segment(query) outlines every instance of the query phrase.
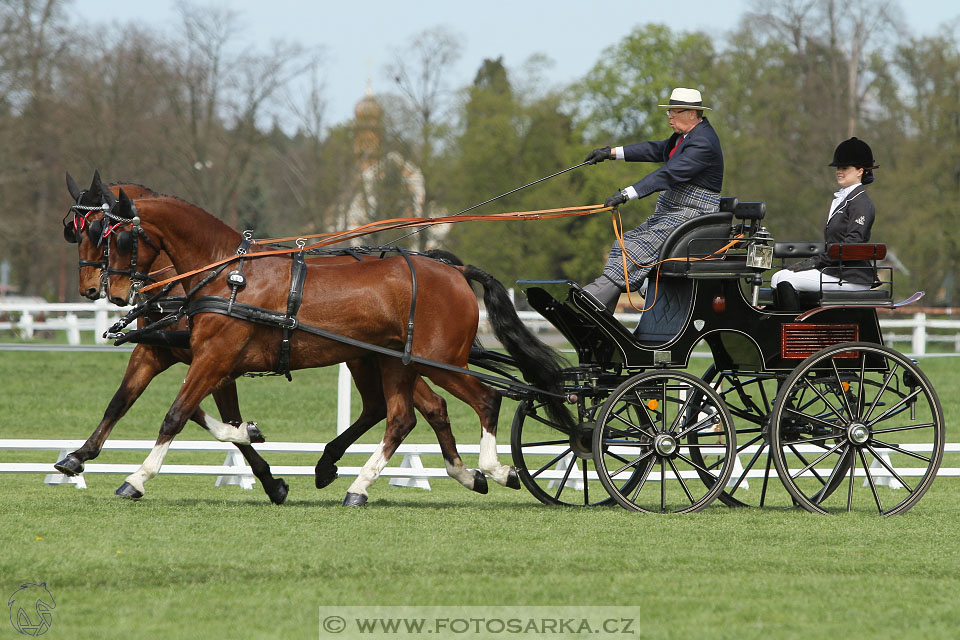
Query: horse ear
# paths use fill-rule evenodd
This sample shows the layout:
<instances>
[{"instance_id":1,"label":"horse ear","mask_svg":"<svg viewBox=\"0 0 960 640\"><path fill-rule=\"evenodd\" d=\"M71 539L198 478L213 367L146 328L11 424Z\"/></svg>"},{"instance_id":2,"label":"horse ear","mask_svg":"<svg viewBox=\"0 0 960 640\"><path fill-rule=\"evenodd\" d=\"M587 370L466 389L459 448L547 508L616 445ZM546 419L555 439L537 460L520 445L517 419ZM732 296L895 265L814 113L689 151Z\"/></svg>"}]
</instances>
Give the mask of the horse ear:
<instances>
[{"instance_id":1,"label":"horse ear","mask_svg":"<svg viewBox=\"0 0 960 640\"><path fill-rule=\"evenodd\" d=\"M117 204L117 199L109 188L101 184L99 187L99 191L102 197L107 204L112 208Z\"/></svg>"},{"instance_id":2,"label":"horse ear","mask_svg":"<svg viewBox=\"0 0 960 640\"><path fill-rule=\"evenodd\" d=\"M96 169L90 187L90 191L95 192L101 188L102 184L100 176L98 169L97 171Z\"/></svg>"},{"instance_id":3,"label":"horse ear","mask_svg":"<svg viewBox=\"0 0 960 640\"><path fill-rule=\"evenodd\" d=\"M130 212L133 208L133 204L131 200L121 188L118 193L119 198L119 202L121 211L126 212Z\"/></svg>"},{"instance_id":4,"label":"horse ear","mask_svg":"<svg viewBox=\"0 0 960 640\"><path fill-rule=\"evenodd\" d=\"M66 184L68 191L75 202L79 199L81 195L81 191L75 181L69 173L66 173Z\"/></svg>"}]
</instances>

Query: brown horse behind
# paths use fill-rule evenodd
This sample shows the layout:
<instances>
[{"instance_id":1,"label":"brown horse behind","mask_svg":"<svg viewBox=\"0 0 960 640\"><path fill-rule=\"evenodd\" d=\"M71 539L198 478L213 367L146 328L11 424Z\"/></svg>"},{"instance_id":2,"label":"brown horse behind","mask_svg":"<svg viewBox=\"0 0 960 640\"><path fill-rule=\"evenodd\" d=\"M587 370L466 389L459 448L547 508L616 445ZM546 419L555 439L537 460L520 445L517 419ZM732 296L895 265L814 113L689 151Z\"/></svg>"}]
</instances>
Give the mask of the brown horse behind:
<instances>
[{"instance_id":1,"label":"brown horse behind","mask_svg":"<svg viewBox=\"0 0 960 640\"><path fill-rule=\"evenodd\" d=\"M154 344L139 343L135 346L120 386L108 406L100 423L82 446L56 463L55 468L64 474L73 476L83 472L85 462L97 457L115 425L126 413L152 379L177 362L189 363L193 355L188 348L176 348L179 340L167 337L187 330L185 317L166 332L153 332ZM116 197L121 189L134 198L160 196L157 192L138 184L103 185L97 172L89 189L81 190L71 176L67 175L67 187L76 204L64 222L64 236L67 241L78 245L80 273L79 288L80 294L96 300L105 284L106 265L102 261L107 244L100 241L103 234L102 192L108 190ZM224 422L217 421L199 408L190 418L219 440L234 443L240 450L271 500L278 505L286 498L288 487L282 479L272 477L269 465L249 443L264 441L255 423L245 423L240 416L235 383L227 383L212 393ZM327 444L315 470L316 488L324 488L337 477L337 463L349 446L387 415L375 359L368 357L347 362L361 398L362 413L350 427ZM446 403L421 380L415 387L414 403L418 411L437 429L449 428ZM168 255L161 253L152 264L152 269L171 275L165 268L172 267ZM312 257L313 262L341 263L355 262L357 258L346 256ZM171 296L182 296L185 292L178 285L170 292ZM148 322L159 318L147 316Z\"/></svg>"}]
</instances>

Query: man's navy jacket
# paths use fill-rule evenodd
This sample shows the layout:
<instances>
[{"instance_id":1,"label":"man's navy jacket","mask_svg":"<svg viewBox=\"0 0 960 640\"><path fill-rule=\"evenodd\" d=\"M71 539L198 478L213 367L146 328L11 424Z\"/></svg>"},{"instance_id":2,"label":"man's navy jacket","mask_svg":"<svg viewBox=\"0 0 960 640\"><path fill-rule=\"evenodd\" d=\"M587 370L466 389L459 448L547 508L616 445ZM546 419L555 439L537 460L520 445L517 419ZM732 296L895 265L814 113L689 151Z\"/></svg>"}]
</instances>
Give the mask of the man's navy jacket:
<instances>
[{"instance_id":1,"label":"man's navy jacket","mask_svg":"<svg viewBox=\"0 0 960 640\"><path fill-rule=\"evenodd\" d=\"M654 192L667 190L678 184L691 183L717 193L721 191L723 175L723 157L720 142L707 118L703 118L701 122L690 131L681 145L670 158L669 154L680 135L675 133L667 140L642 142L623 146L625 161L644 162L664 162L663 166L652 172L633 185L640 199Z\"/></svg>"}]
</instances>

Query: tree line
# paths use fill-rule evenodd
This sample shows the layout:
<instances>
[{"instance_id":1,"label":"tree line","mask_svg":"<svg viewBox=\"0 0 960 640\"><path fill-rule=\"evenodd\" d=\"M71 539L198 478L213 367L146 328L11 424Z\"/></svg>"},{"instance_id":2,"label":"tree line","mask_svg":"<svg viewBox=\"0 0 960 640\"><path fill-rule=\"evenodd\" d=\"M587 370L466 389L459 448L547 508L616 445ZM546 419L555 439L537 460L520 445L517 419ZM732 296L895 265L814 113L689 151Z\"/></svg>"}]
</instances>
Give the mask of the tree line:
<instances>
[{"instance_id":1,"label":"tree line","mask_svg":"<svg viewBox=\"0 0 960 640\"><path fill-rule=\"evenodd\" d=\"M904 31L900 5L892 0L779 0L754 4L733 31L720 35L678 30L662 25L638 25L621 41L610 44L585 76L559 88L542 82L545 58L533 58L513 67L501 58L486 59L470 78L456 76L460 41L442 27L427 29L397 48L374 97L383 108L378 155L399 154L422 172L423 215L448 215L578 163L592 147L666 138L670 132L659 104L675 86L700 87L723 146L725 161L724 195L767 202L766 224L778 240L819 239L836 183L828 164L837 143L854 135L870 143L880 167L870 191L878 210L872 238L886 243L905 269L895 276L899 292L924 288L936 303L957 304L960 284L953 276L960 260L960 55L955 28L918 38ZM180 25L171 37L137 24L111 25L69 15L66 0L2 0L0 17L0 189L6 233L0 234L0 260L10 261L13 285L20 293L75 300L75 249L61 241L60 220L70 204L63 181L67 170L83 185L98 168L107 181L135 182L195 202L237 229L252 228L259 238L315 233L335 228L359 169L354 146L358 123L326 121L322 53L290 42L255 46L242 36L241 17L227 10L181 5ZM566 278L583 282L598 274L614 236L608 213L585 218L509 223L470 222L451 226L446 234L422 233L403 240L411 249L440 245L504 280ZM607 163L575 170L477 209L477 213L551 208L596 203L653 169L655 165ZM374 217L400 216L409 190L397 170L381 172ZM655 197L622 206L623 225L633 227L653 211ZM385 243L396 237L382 233L372 240Z\"/></svg>"}]
</instances>

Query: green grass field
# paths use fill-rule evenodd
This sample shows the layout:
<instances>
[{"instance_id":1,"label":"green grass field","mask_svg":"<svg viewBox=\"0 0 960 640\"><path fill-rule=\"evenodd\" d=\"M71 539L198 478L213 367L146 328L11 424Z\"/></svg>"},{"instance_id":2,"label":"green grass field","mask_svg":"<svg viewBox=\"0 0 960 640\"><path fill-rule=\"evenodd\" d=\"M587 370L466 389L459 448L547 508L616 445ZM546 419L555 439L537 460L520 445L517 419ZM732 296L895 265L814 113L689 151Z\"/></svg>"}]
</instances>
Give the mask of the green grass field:
<instances>
[{"instance_id":1,"label":"green grass field","mask_svg":"<svg viewBox=\"0 0 960 640\"><path fill-rule=\"evenodd\" d=\"M40 474L0 475L0 596L9 596L24 582L46 582L57 603L48 638L317 638L320 607L355 605L614 605L637 617L636 638L956 638L960 627L960 486L957 479L939 479L911 512L892 518L855 514L825 517L794 510L730 509L715 503L699 515L649 516L613 508L547 508L527 494L492 485L486 497L470 493L449 479L431 481L432 491L391 487L383 478L371 489L371 503L361 510L340 507L349 477L317 492L310 477L287 477L292 492L284 506L271 506L260 489L216 488L212 477L160 476L148 484L146 498L136 504L113 497L122 475L90 475L87 490L45 485ZM0 437L84 438L93 430L124 371L126 353L38 353L0 352ZM279 378L240 381L243 416L258 421L270 441L327 441L334 435L336 369L294 373L293 384ZM181 365L158 378L115 431L115 438L153 438L186 370ZM955 425L960 416L956 360L940 358L920 362L939 392L947 418L947 441L957 441ZM449 402L458 443L478 443L478 421L464 404ZM221 463L222 455L173 452L167 462ZM2 461L55 461L55 452L6 453L0 452ZM508 442L514 403L504 403L500 442ZM140 454L104 453L97 462L140 462ZM272 464L313 464L311 457L271 456ZM432 430L420 424L409 439L432 443ZM180 438L201 440L209 437L190 423ZM0 639L20 637L10 624L0 622ZM960 466L954 454L943 465Z\"/></svg>"}]
</instances>

